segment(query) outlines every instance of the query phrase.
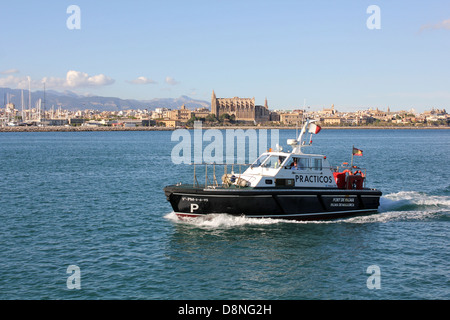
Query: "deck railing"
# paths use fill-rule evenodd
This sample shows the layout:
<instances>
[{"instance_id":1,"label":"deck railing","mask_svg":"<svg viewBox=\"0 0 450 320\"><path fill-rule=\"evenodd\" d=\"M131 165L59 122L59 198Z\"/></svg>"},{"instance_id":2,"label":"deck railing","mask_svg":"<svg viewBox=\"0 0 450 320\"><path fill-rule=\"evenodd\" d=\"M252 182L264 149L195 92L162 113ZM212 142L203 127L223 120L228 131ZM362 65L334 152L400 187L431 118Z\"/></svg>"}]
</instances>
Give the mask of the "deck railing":
<instances>
[{"instance_id":1,"label":"deck railing","mask_svg":"<svg viewBox=\"0 0 450 320\"><path fill-rule=\"evenodd\" d=\"M240 180L242 173L252 164L236 164L214 163L191 163L194 172L193 177L193 187L215 188L220 187L228 187L231 185L230 181L225 180L229 174L233 175L235 179ZM200 183L197 177L198 173L198 167L204 167L204 184ZM228 168L231 167L230 173L228 173ZM211 169L213 173L208 173ZM241 185L235 185L238 187L242 187ZM216 166L217 167L222 168L217 170ZM235 173L235 168L237 170Z\"/></svg>"},{"instance_id":2,"label":"deck railing","mask_svg":"<svg viewBox=\"0 0 450 320\"><path fill-rule=\"evenodd\" d=\"M237 164L215 163L192 163L189 165L193 166L193 187L214 188L227 188L231 186L241 188L247 186L246 181L240 177L251 164ZM343 172L348 169L352 175L359 174L364 177L363 183L366 184L366 169L355 166L339 165L341 166L323 167L319 169L311 167L307 167L302 169L297 169L300 173L305 170L320 171L330 169L334 172ZM204 181L201 177L199 180L198 176L204 174ZM199 172L198 167L205 168ZM260 167L263 169L269 169L271 168ZM283 166L282 168L291 169ZM274 169L279 169L279 167Z\"/></svg>"}]
</instances>

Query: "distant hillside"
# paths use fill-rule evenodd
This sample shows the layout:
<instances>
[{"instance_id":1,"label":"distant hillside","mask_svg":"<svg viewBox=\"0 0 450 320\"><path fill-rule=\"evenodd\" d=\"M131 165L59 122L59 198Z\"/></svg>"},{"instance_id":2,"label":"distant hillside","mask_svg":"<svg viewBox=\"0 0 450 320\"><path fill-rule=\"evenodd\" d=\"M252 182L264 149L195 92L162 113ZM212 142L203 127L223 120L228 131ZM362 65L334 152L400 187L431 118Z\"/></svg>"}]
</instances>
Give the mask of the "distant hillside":
<instances>
[{"instance_id":1,"label":"distant hillside","mask_svg":"<svg viewBox=\"0 0 450 320\"><path fill-rule=\"evenodd\" d=\"M157 98L150 100L144 100L122 99L115 97L87 96L83 96L70 91L60 92L49 90L45 92L46 101L45 106L49 110L53 105L56 109L60 106L64 109L70 110L89 109L104 111L117 111L129 109L144 109L153 110L159 107L165 107L175 109L184 104L187 108L192 109L205 107L210 109L210 103L202 100L196 100L186 96L182 96L178 98ZM21 108L21 89L0 88L0 106L4 109L7 93L11 101L15 105L17 110ZM31 94L32 107L34 107L39 98L43 100L44 95L44 91L32 91ZM28 107L28 90L23 90L25 107Z\"/></svg>"}]
</instances>

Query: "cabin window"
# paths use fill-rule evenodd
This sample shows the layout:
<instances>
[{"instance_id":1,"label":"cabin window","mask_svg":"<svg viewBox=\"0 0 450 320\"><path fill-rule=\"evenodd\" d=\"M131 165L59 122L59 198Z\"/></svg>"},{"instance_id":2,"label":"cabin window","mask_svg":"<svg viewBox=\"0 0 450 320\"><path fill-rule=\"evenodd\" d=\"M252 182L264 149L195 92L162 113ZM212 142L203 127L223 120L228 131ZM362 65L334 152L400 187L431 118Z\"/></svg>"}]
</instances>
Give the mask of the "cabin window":
<instances>
[{"instance_id":1,"label":"cabin window","mask_svg":"<svg viewBox=\"0 0 450 320\"><path fill-rule=\"evenodd\" d=\"M272 184L273 182L274 181L270 179L266 179L265 182L265 184Z\"/></svg>"},{"instance_id":2,"label":"cabin window","mask_svg":"<svg viewBox=\"0 0 450 320\"><path fill-rule=\"evenodd\" d=\"M305 170L309 168L309 159L307 158L296 157L292 157L289 163L286 167L287 169L298 170Z\"/></svg>"},{"instance_id":3,"label":"cabin window","mask_svg":"<svg viewBox=\"0 0 450 320\"><path fill-rule=\"evenodd\" d=\"M297 158L291 158L285 168L288 169L295 169L296 167L297 162Z\"/></svg>"},{"instance_id":4,"label":"cabin window","mask_svg":"<svg viewBox=\"0 0 450 320\"><path fill-rule=\"evenodd\" d=\"M260 156L251 166L252 168L261 166L262 162L263 164L264 162L269 156L270 155L264 154Z\"/></svg>"},{"instance_id":5,"label":"cabin window","mask_svg":"<svg viewBox=\"0 0 450 320\"><path fill-rule=\"evenodd\" d=\"M285 156L281 156L271 155L268 160L266 160L262 166L266 168L280 168L284 161L286 157Z\"/></svg>"},{"instance_id":6,"label":"cabin window","mask_svg":"<svg viewBox=\"0 0 450 320\"><path fill-rule=\"evenodd\" d=\"M322 169L322 159L320 158L316 158L312 159L313 164L312 166L313 170L317 170L321 171Z\"/></svg>"},{"instance_id":7,"label":"cabin window","mask_svg":"<svg viewBox=\"0 0 450 320\"><path fill-rule=\"evenodd\" d=\"M278 160L275 166L277 168L278 168L282 166L286 159L286 157L284 156L278 156Z\"/></svg>"},{"instance_id":8,"label":"cabin window","mask_svg":"<svg viewBox=\"0 0 450 320\"><path fill-rule=\"evenodd\" d=\"M289 162L289 164L285 167L288 169L297 170L301 168L299 166L300 158L296 157L292 157Z\"/></svg>"},{"instance_id":9,"label":"cabin window","mask_svg":"<svg viewBox=\"0 0 450 320\"><path fill-rule=\"evenodd\" d=\"M298 169L303 170L307 169L309 166L309 159L307 158L299 158L298 163Z\"/></svg>"}]
</instances>

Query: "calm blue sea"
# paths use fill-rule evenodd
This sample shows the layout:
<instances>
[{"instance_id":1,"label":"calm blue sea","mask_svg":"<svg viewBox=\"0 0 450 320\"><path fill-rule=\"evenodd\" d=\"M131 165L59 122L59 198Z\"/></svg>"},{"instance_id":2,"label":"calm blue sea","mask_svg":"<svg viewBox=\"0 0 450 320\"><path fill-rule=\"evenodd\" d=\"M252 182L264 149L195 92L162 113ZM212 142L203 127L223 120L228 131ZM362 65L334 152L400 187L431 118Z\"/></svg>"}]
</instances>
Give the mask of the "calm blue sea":
<instances>
[{"instance_id":1,"label":"calm blue sea","mask_svg":"<svg viewBox=\"0 0 450 320\"><path fill-rule=\"evenodd\" d=\"M310 152L325 154L334 166L351 159L352 145L364 151L364 157L355 157L354 162L368 170L368 185L383 190L379 214L325 222L292 222L223 217L193 222L178 222L161 189L168 184L192 181L192 166L171 164L171 151L178 142L171 142L171 132L86 132L0 133L0 299L450 299L450 250L449 246L450 198L450 130L322 130L314 139ZM286 148L286 138L295 138L295 130L279 130L280 142ZM74 265L79 268L79 274L72 272L68 267Z\"/></svg>"}]
</instances>

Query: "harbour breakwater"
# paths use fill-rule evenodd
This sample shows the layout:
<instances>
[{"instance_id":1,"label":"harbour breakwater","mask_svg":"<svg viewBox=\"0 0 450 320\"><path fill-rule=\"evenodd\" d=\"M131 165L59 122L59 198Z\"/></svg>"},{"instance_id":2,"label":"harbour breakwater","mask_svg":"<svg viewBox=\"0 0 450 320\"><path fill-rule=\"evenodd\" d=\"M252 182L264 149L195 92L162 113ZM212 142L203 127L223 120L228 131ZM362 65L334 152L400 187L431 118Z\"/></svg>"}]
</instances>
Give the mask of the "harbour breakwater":
<instances>
[{"instance_id":1,"label":"harbour breakwater","mask_svg":"<svg viewBox=\"0 0 450 320\"><path fill-rule=\"evenodd\" d=\"M99 127L79 126L47 126L43 127L31 126L7 126L3 127L0 127L0 132L78 132L101 131L171 131L176 128L156 127L142 127L144 126L136 127L113 127L103 126Z\"/></svg>"},{"instance_id":2,"label":"harbour breakwater","mask_svg":"<svg viewBox=\"0 0 450 320\"><path fill-rule=\"evenodd\" d=\"M0 128L0 132L78 132L101 131L172 131L180 128L166 127L147 127L143 126L131 127L118 127L102 126L98 127L80 126L46 126L42 127L34 126L5 126ZM450 129L450 126L431 126L427 127L405 126L361 126L357 127L322 127L322 129L350 129L354 130L365 129L419 129ZM295 127L277 126L215 126L211 127L204 127L201 129L217 129L221 130L228 129L241 129L245 130L250 129L296 129ZM189 130L194 128L185 128Z\"/></svg>"}]
</instances>

